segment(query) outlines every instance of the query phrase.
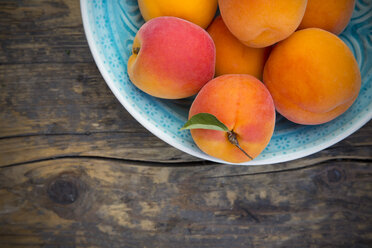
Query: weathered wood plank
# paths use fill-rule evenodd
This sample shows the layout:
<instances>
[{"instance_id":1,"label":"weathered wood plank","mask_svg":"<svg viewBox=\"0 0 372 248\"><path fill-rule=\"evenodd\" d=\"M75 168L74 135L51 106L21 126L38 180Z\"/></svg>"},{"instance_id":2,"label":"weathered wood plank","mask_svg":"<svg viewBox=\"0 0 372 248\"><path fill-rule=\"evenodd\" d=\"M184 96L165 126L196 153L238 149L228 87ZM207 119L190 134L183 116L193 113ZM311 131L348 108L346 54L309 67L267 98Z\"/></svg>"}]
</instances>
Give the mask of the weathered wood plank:
<instances>
[{"instance_id":1,"label":"weathered wood plank","mask_svg":"<svg viewBox=\"0 0 372 248\"><path fill-rule=\"evenodd\" d=\"M127 160L172 163L183 162L202 161L174 148L163 142L158 138L143 132L129 132L124 131L120 132L113 132L84 134L74 134L46 135L23 137L7 139L0 139L0 167L13 164L29 162L30 161L62 157L74 157L79 156L88 157L92 156L110 158L115 158Z\"/></svg>"},{"instance_id":2,"label":"weathered wood plank","mask_svg":"<svg viewBox=\"0 0 372 248\"><path fill-rule=\"evenodd\" d=\"M93 62L93 60L86 41L82 24L79 1L64 1L60 0L54 1L24 1L0 1L0 64L20 64L61 63Z\"/></svg>"},{"instance_id":3,"label":"weathered wood plank","mask_svg":"<svg viewBox=\"0 0 372 248\"><path fill-rule=\"evenodd\" d=\"M170 146L153 135L144 128L135 120L131 116L116 99L103 80L94 64L88 63L74 63L76 64L20 65L0 65L0 165L23 162L53 156L80 155L109 156L137 160L167 161L171 162L200 161Z\"/></svg>"},{"instance_id":4,"label":"weathered wood plank","mask_svg":"<svg viewBox=\"0 0 372 248\"><path fill-rule=\"evenodd\" d=\"M1 136L7 135L13 136L34 133L82 132L99 130L116 129L130 125L134 126L135 120L125 110L116 99L103 80L97 69L93 63L84 64L54 64L40 65L36 64L24 65L6 65L0 66L0 103L1 107L0 112L1 119L0 126Z\"/></svg>"},{"instance_id":5,"label":"weathered wood plank","mask_svg":"<svg viewBox=\"0 0 372 248\"><path fill-rule=\"evenodd\" d=\"M252 168L244 167L248 175L214 177L229 170L227 166L219 165L184 167L151 167L119 162L95 159L60 159L0 169L0 243L2 247L30 245L69 247L81 246L106 247L286 247L368 247L372 240L372 168L369 162L341 161L319 164L302 169L265 174L248 174Z\"/></svg>"}]
</instances>

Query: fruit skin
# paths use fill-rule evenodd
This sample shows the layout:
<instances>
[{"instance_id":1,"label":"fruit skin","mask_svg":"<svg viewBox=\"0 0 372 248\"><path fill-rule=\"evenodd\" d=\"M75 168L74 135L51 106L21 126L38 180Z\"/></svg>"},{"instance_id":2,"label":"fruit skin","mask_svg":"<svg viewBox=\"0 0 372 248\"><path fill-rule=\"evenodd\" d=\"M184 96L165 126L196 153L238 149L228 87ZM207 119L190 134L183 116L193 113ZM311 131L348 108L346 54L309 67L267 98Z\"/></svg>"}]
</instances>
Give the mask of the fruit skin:
<instances>
[{"instance_id":1,"label":"fruit skin","mask_svg":"<svg viewBox=\"0 0 372 248\"><path fill-rule=\"evenodd\" d=\"M343 113L350 107L357 97L361 86L361 77L358 65L352 53L345 43L335 35L327 31L316 28L310 28L295 32L292 36L276 45L272 51L266 64L264 70L264 82L272 95L277 111L288 119L296 123L309 125L320 124L330 121Z\"/></svg>"},{"instance_id":2,"label":"fruit skin","mask_svg":"<svg viewBox=\"0 0 372 248\"><path fill-rule=\"evenodd\" d=\"M209 113L215 116L231 130L237 134L237 138L240 145L250 156L254 158L262 152L269 142L273 133L275 122L275 108L270 94L263 83L251 75L237 74L230 74L217 77L212 80L201 89L191 106L189 113L189 118L198 113ZM193 139L199 148L209 155L223 160L228 162L237 163L245 162L250 160L246 155L235 146L228 141L228 132L202 129L194 129L190 131Z\"/></svg>"},{"instance_id":3,"label":"fruit skin","mask_svg":"<svg viewBox=\"0 0 372 248\"><path fill-rule=\"evenodd\" d=\"M210 23L215 15L217 8L217 0L138 0L138 4L142 15L146 21L156 17L165 16L172 16L181 18L187 20L196 24L203 28L207 28Z\"/></svg>"},{"instance_id":4,"label":"fruit skin","mask_svg":"<svg viewBox=\"0 0 372 248\"><path fill-rule=\"evenodd\" d=\"M350 21L355 4L355 0L308 0L307 8L306 9L305 14L299 27L299 29L312 28L312 27L324 29L337 35L341 33L346 27Z\"/></svg>"},{"instance_id":5,"label":"fruit skin","mask_svg":"<svg viewBox=\"0 0 372 248\"><path fill-rule=\"evenodd\" d=\"M168 99L177 99L189 97L197 93L201 88L205 84L213 78L215 66L215 47L213 41L207 32L198 26L190 22L174 17L159 17L151 20L143 25L137 33L133 43L133 50L140 49L138 54L133 53L128 60L128 73L131 81L141 90L153 96Z\"/></svg>"},{"instance_id":6,"label":"fruit skin","mask_svg":"<svg viewBox=\"0 0 372 248\"><path fill-rule=\"evenodd\" d=\"M207 31L214 41L216 48L216 61L215 76L219 76L225 74L250 74L261 80L263 72L264 65L268 57L270 51L270 47L264 48L252 48L247 46L242 43L234 36L233 36L224 23L222 18L218 15L208 28Z\"/></svg>"},{"instance_id":7,"label":"fruit skin","mask_svg":"<svg viewBox=\"0 0 372 248\"><path fill-rule=\"evenodd\" d=\"M226 25L234 36L235 36L242 42L248 46L256 48L270 46L277 42L286 38L296 30L304 16L307 0L218 0L221 15Z\"/></svg>"}]
</instances>

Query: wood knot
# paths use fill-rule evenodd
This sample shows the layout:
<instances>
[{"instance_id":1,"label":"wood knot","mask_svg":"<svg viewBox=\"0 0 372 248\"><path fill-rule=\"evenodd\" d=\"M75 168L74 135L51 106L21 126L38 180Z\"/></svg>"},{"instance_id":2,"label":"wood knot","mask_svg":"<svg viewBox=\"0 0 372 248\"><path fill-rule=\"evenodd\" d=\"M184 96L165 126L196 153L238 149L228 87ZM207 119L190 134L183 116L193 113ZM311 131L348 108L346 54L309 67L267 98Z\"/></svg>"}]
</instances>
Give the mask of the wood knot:
<instances>
[{"instance_id":1,"label":"wood knot","mask_svg":"<svg viewBox=\"0 0 372 248\"><path fill-rule=\"evenodd\" d=\"M331 183L335 183L339 182L342 178L343 176L341 171L336 168L333 168L327 171L327 177L329 182Z\"/></svg>"},{"instance_id":2,"label":"wood knot","mask_svg":"<svg viewBox=\"0 0 372 248\"><path fill-rule=\"evenodd\" d=\"M50 199L56 203L65 205L70 204L71 204L76 201L79 195L78 193L78 189L75 183L68 180L62 179L57 179L49 185L48 190L47 188L47 193Z\"/></svg>"}]
</instances>

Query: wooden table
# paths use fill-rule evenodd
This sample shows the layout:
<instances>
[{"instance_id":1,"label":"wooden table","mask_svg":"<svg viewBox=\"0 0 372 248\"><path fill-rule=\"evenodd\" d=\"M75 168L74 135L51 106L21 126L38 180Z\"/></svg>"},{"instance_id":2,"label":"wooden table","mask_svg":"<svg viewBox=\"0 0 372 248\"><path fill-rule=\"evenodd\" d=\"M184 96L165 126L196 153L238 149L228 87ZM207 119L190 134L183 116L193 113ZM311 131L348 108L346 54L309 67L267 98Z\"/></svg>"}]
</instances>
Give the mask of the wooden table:
<instances>
[{"instance_id":1,"label":"wooden table","mask_svg":"<svg viewBox=\"0 0 372 248\"><path fill-rule=\"evenodd\" d=\"M257 167L229 166L199 160L168 145L150 133L132 118L116 99L105 83L93 60L84 35L78 0L39 1L35 0L23 1L0 1L0 247L242 247L372 247L372 121L346 139L319 153L291 162Z\"/></svg>"}]
</instances>

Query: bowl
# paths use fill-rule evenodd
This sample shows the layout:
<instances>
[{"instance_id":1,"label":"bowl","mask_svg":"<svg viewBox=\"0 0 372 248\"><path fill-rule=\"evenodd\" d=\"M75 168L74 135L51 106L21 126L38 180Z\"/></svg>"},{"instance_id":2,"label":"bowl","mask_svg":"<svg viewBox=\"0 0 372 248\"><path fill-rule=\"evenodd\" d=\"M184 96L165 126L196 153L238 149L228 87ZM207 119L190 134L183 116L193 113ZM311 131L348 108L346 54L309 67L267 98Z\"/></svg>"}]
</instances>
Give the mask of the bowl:
<instances>
[{"instance_id":1,"label":"bowl","mask_svg":"<svg viewBox=\"0 0 372 248\"><path fill-rule=\"evenodd\" d=\"M227 163L209 156L202 152L194 143L189 131L179 131L187 120L188 112L188 99L176 101L155 98L139 90L131 83L127 74L127 62L131 53L132 43L137 31L144 22L137 5L137 0L81 0L82 18L86 36L95 61L104 79L116 97L129 113L143 126L159 138L182 151L202 159L223 163ZM355 56L361 71L362 79L362 86L358 98L346 112L332 121L321 125L309 126L294 124L278 114L273 136L269 144L259 156L250 162L242 163L244 165L259 165L270 164L288 161L304 157L322 150L340 141L357 130L370 120L372 116L372 91L371 87L372 77L372 37L371 33L372 27L372 0L357 0L351 21L340 37L350 48Z\"/></svg>"}]
</instances>

